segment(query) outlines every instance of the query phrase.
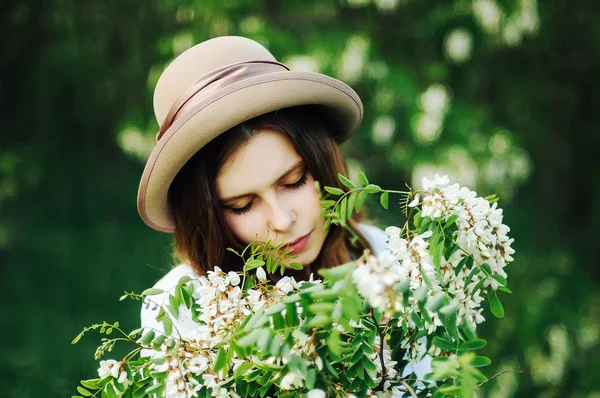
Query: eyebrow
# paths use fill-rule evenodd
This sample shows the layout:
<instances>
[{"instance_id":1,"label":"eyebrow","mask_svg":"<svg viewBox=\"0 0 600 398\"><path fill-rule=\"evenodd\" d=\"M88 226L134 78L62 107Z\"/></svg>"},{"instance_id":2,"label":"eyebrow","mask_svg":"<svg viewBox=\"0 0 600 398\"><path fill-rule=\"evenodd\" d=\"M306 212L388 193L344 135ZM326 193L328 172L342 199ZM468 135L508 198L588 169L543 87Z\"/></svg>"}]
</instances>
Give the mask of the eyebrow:
<instances>
[{"instance_id":1,"label":"eyebrow","mask_svg":"<svg viewBox=\"0 0 600 398\"><path fill-rule=\"evenodd\" d=\"M278 177L274 184L275 185L280 183L288 176L292 173L296 171L300 168L304 166L304 160L301 159L290 167L290 168ZM223 206L229 202L249 196L253 196L255 194L246 193L248 194L243 194L228 198L220 199L219 201Z\"/></svg>"}]
</instances>

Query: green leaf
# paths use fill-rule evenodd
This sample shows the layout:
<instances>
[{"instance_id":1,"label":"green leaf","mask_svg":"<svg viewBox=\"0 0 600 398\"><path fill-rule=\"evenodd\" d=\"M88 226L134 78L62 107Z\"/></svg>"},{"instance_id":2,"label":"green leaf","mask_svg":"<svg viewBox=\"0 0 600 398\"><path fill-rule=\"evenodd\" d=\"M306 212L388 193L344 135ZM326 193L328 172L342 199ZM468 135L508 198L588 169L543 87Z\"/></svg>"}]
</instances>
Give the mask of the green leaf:
<instances>
[{"instance_id":1,"label":"green leaf","mask_svg":"<svg viewBox=\"0 0 600 398\"><path fill-rule=\"evenodd\" d=\"M172 333L173 329L173 325L170 317L166 316L162 319L162 321L163 327L166 335L170 335Z\"/></svg>"},{"instance_id":2,"label":"green leaf","mask_svg":"<svg viewBox=\"0 0 600 398\"><path fill-rule=\"evenodd\" d=\"M441 260L443 252L445 242L444 237L437 242L437 243L434 249L433 248L432 259L435 266L438 271L439 272L441 265Z\"/></svg>"},{"instance_id":3,"label":"green leaf","mask_svg":"<svg viewBox=\"0 0 600 398\"><path fill-rule=\"evenodd\" d=\"M225 368L227 355L227 351L222 345L218 350L216 359L213 367L213 371L216 373Z\"/></svg>"},{"instance_id":4,"label":"green leaf","mask_svg":"<svg viewBox=\"0 0 600 398\"><path fill-rule=\"evenodd\" d=\"M388 209L389 207L389 193L386 191L385 191L381 194L380 199L380 203L384 209Z\"/></svg>"},{"instance_id":5,"label":"green leaf","mask_svg":"<svg viewBox=\"0 0 600 398\"><path fill-rule=\"evenodd\" d=\"M414 299L419 302L424 302L427 298L427 294L429 290L426 286L422 286L420 287L414 291L413 296Z\"/></svg>"},{"instance_id":6,"label":"green leaf","mask_svg":"<svg viewBox=\"0 0 600 398\"><path fill-rule=\"evenodd\" d=\"M343 279L350 273L353 271L356 265L351 262L328 269L325 268L318 270L318 273L330 281L333 282ZM319 290L323 290L322 286Z\"/></svg>"},{"instance_id":7,"label":"green leaf","mask_svg":"<svg viewBox=\"0 0 600 398\"><path fill-rule=\"evenodd\" d=\"M309 311L310 311L314 313L324 313L328 314L332 313L335 306L335 303L329 302L317 302L310 304L308 307Z\"/></svg>"},{"instance_id":8,"label":"green leaf","mask_svg":"<svg viewBox=\"0 0 600 398\"><path fill-rule=\"evenodd\" d=\"M461 386L449 386L447 387L442 387L438 390L441 392L446 394L447 395L452 396L456 396L460 394L462 390Z\"/></svg>"},{"instance_id":9,"label":"green leaf","mask_svg":"<svg viewBox=\"0 0 600 398\"><path fill-rule=\"evenodd\" d=\"M470 365L474 367L483 367L487 366L491 364L491 362L490 358L483 356L477 356L471 361Z\"/></svg>"},{"instance_id":10,"label":"green leaf","mask_svg":"<svg viewBox=\"0 0 600 398\"><path fill-rule=\"evenodd\" d=\"M349 188L355 188L355 185L346 177L340 173L338 173L338 178L343 185Z\"/></svg>"},{"instance_id":11,"label":"green leaf","mask_svg":"<svg viewBox=\"0 0 600 398\"><path fill-rule=\"evenodd\" d=\"M363 172L359 172L358 175L358 180L359 180L361 184L365 185L365 186L369 184L369 182L366 176Z\"/></svg>"},{"instance_id":12,"label":"green leaf","mask_svg":"<svg viewBox=\"0 0 600 398\"><path fill-rule=\"evenodd\" d=\"M506 279L500 275L499 274L495 274L491 276L503 286L506 287L507 283Z\"/></svg>"},{"instance_id":13,"label":"green leaf","mask_svg":"<svg viewBox=\"0 0 600 398\"><path fill-rule=\"evenodd\" d=\"M145 290L140 294L143 296L149 296L156 295L164 293L164 290L156 288L150 288Z\"/></svg>"},{"instance_id":14,"label":"green leaf","mask_svg":"<svg viewBox=\"0 0 600 398\"><path fill-rule=\"evenodd\" d=\"M77 391L83 396L92 396L93 394L91 392L84 388L80 386L77 386Z\"/></svg>"},{"instance_id":15,"label":"green leaf","mask_svg":"<svg viewBox=\"0 0 600 398\"><path fill-rule=\"evenodd\" d=\"M300 263L296 262L292 262L288 264L291 269L298 270L303 270L304 268L304 266Z\"/></svg>"},{"instance_id":16,"label":"green leaf","mask_svg":"<svg viewBox=\"0 0 600 398\"><path fill-rule=\"evenodd\" d=\"M315 328L322 327L331 323L332 320L330 316L327 315L322 313L318 313L310 320L306 326L311 328Z\"/></svg>"},{"instance_id":17,"label":"green leaf","mask_svg":"<svg viewBox=\"0 0 600 398\"><path fill-rule=\"evenodd\" d=\"M349 195L348 199L347 210L347 215L348 219L351 219L354 211L354 208L357 195L357 192L353 192Z\"/></svg>"},{"instance_id":18,"label":"green leaf","mask_svg":"<svg viewBox=\"0 0 600 398\"><path fill-rule=\"evenodd\" d=\"M314 387L316 380L316 370L313 368L312 368L308 370L306 377L306 387L308 390L312 390Z\"/></svg>"},{"instance_id":19,"label":"green leaf","mask_svg":"<svg viewBox=\"0 0 600 398\"><path fill-rule=\"evenodd\" d=\"M512 294L512 290L511 290L508 288L504 286L499 286L498 289L499 290L504 292L508 294Z\"/></svg>"},{"instance_id":20,"label":"green leaf","mask_svg":"<svg viewBox=\"0 0 600 398\"><path fill-rule=\"evenodd\" d=\"M150 362L157 365L162 365L167 360L163 357L154 357L156 358L151 358Z\"/></svg>"},{"instance_id":21,"label":"green leaf","mask_svg":"<svg viewBox=\"0 0 600 398\"><path fill-rule=\"evenodd\" d=\"M272 340L270 346L270 352L272 356L278 356L282 348L283 340L281 334L276 334Z\"/></svg>"},{"instance_id":22,"label":"green leaf","mask_svg":"<svg viewBox=\"0 0 600 398\"><path fill-rule=\"evenodd\" d=\"M455 274L457 277L464 267L469 257L463 257L457 265L455 269ZM448 259L450 257L449 255Z\"/></svg>"},{"instance_id":23,"label":"green leaf","mask_svg":"<svg viewBox=\"0 0 600 398\"><path fill-rule=\"evenodd\" d=\"M401 293L407 293L410 287L410 279L407 278L397 286L397 290Z\"/></svg>"},{"instance_id":24,"label":"green leaf","mask_svg":"<svg viewBox=\"0 0 600 398\"><path fill-rule=\"evenodd\" d=\"M454 253L459 249L458 245L454 243L451 243L449 249L446 251L445 256L447 259L451 258Z\"/></svg>"},{"instance_id":25,"label":"green leaf","mask_svg":"<svg viewBox=\"0 0 600 398\"><path fill-rule=\"evenodd\" d=\"M147 345L153 340L155 336L155 332L152 330L147 331L140 340L140 343Z\"/></svg>"},{"instance_id":26,"label":"green leaf","mask_svg":"<svg viewBox=\"0 0 600 398\"><path fill-rule=\"evenodd\" d=\"M382 190L380 186L373 184L369 184L363 189L368 193L374 193L381 192Z\"/></svg>"},{"instance_id":27,"label":"green leaf","mask_svg":"<svg viewBox=\"0 0 600 398\"><path fill-rule=\"evenodd\" d=\"M248 334L242 337L237 341L237 345L241 347L247 347L255 343L258 339L260 335L259 329L254 329Z\"/></svg>"},{"instance_id":28,"label":"green leaf","mask_svg":"<svg viewBox=\"0 0 600 398\"><path fill-rule=\"evenodd\" d=\"M159 334L153 339L152 344L154 346L158 348L161 346L165 339L165 335L163 334Z\"/></svg>"},{"instance_id":29,"label":"green leaf","mask_svg":"<svg viewBox=\"0 0 600 398\"><path fill-rule=\"evenodd\" d=\"M486 279L484 278L482 278L474 287L471 293L473 295L479 290L483 287L482 286Z\"/></svg>"},{"instance_id":30,"label":"green leaf","mask_svg":"<svg viewBox=\"0 0 600 398\"><path fill-rule=\"evenodd\" d=\"M107 384L104 388L104 393L101 395L104 397L105 393L108 398L117 398L119 395L112 384Z\"/></svg>"},{"instance_id":31,"label":"green leaf","mask_svg":"<svg viewBox=\"0 0 600 398\"><path fill-rule=\"evenodd\" d=\"M458 215L453 215L449 217L445 222L444 230L454 224L457 219L458 219Z\"/></svg>"},{"instance_id":32,"label":"green leaf","mask_svg":"<svg viewBox=\"0 0 600 398\"><path fill-rule=\"evenodd\" d=\"M342 189L335 187L325 186L324 188L326 192L327 192L333 195L339 196L344 194L345 193Z\"/></svg>"},{"instance_id":33,"label":"green leaf","mask_svg":"<svg viewBox=\"0 0 600 398\"><path fill-rule=\"evenodd\" d=\"M502 304L500 300L496 294L494 294L492 299L490 303L490 309L493 315L497 317L498 318L503 318L504 316L504 309Z\"/></svg>"},{"instance_id":34,"label":"green leaf","mask_svg":"<svg viewBox=\"0 0 600 398\"><path fill-rule=\"evenodd\" d=\"M153 395L153 393L155 393L164 388L164 385L160 383L149 386L145 391L145 393L149 396Z\"/></svg>"},{"instance_id":35,"label":"green leaf","mask_svg":"<svg viewBox=\"0 0 600 398\"><path fill-rule=\"evenodd\" d=\"M341 352L339 331L338 333L338 331L334 329L329 337L327 341L327 345L330 351L334 354L338 356L339 356Z\"/></svg>"},{"instance_id":36,"label":"green leaf","mask_svg":"<svg viewBox=\"0 0 600 398\"><path fill-rule=\"evenodd\" d=\"M276 304L275 304L270 307L265 311L265 315L270 316L275 315L273 314L281 313L286 307L284 303L280 302Z\"/></svg>"},{"instance_id":37,"label":"green leaf","mask_svg":"<svg viewBox=\"0 0 600 398\"><path fill-rule=\"evenodd\" d=\"M338 374L329 361L325 359L323 359L324 366L325 368L329 373L329 374L335 378L339 378Z\"/></svg>"},{"instance_id":38,"label":"green leaf","mask_svg":"<svg viewBox=\"0 0 600 398\"><path fill-rule=\"evenodd\" d=\"M287 326L297 326L299 323L299 319L297 311L297 308L295 303L287 303L286 306L285 318Z\"/></svg>"},{"instance_id":39,"label":"green leaf","mask_svg":"<svg viewBox=\"0 0 600 398\"><path fill-rule=\"evenodd\" d=\"M411 318L417 327L418 328L423 328L423 323L421 319L417 314L416 312L412 312L411 314Z\"/></svg>"},{"instance_id":40,"label":"green leaf","mask_svg":"<svg viewBox=\"0 0 600 398\"><path fill-rule=\"evenodd\" d=\"M488 276L492 275L492 271L491 267L488 263L484 263L480 265L484 271Z\"/></svg>"},{"instance_id":41,"label":"green leaf","mask_svg":"<svg viewBox=\"0 0 600 398\"><path fill-rule=\"evenodd\" d=\"M435 312L441 308L444 305L446 297L442 292L427 300L426 308L433 312Z\"/></svg>"},{"instance_id":42,"label":"green leaf","mask_svg":"<svg viewBox=\"0 0 600 398\"><path fill-rule=\"evenodd\" d=\"M93 379L89 380L81 380L80 383L85 387L89 389L98 389L98 384L96 383L100 380L98 379Z\"/></svg>"},{"instance_id":43,"label":"green leaf","mask_svg":"<svg viewBox=\"0 0 600 398\"><path fill-rule=\"evenodd\" d=\"M239 378L243 376L255 365L249 362L245 362L243 363L237 367L234 373L234 378Z\"/></svg>"},{"instance_id":44,"label":"green leaf","mask_svg":"<svg viewBox=\"0 0 600 398\"><path fill-rule=\"evenodd\" d=\"M347 217L347 196L344 196L338 208L338 213L340 217L342 226L343 225L345 225Z\"/></svg>"},{"instance_id":45,"label":"green leaf","mask_svg":"<svg viewBox=\"0 0 600 398\"><path fill-rule=\"evenodd\" d=\"M478 370L476 369L471 369L469 373L469 375L473 377L477 382L481 383L487 381L488 379L485 375Z\"/></svg>"},{"instance_id":46,"label":"green leaf","mask_svg":"<svg viewBox=\"0 0 600 398\"><path fill-rule=\"evenodd\" d=\"M467 277L464 285L465 287L469 285L471 281L474 276L478 271L478 269L479 268L475 267L471 269L471 271ZM471 258L473 257L469 257L467 258Z\"/></svg>"},{"instance_id":47,"label":"green leaf","mask_svg":"<svg viewBox=\"0 0 600 398\"><path fill-rule=\"evenodd\" d=\"M336 202L337 201L328 199L329 200L322 200L319 202L319 206L325 209L333 207L336 203Z\"/></svg>"},{"instance_id":48,"label":"green leaf","mask_svg":"<svg viewBox=\"0 0 600 398\"><path fill-rule=\"evenodd\" d=\"M264 261L260 259L250 259L245 263L244 268L244 270L247 271L261 267L265 265L265 261Z\"/></svg>"},{"instance_id":49,"label":"green leaf","mask_svg":"<svg viewBox=\"0 0 600 398\"><path fill-rule=\"evenodd\" d=\"M377 370L377 366L368 358L365 356L363 356L361 362L364 368L368 371L375 371Z\"/></svg>"},{"instance_id":50,"label":"green leaf","mask_svg":"<svg viewBox=\"0 0 600 398\"><path fill-rule=\"evenodd\" d=\"M172 302L171 298L175 297L174 296L170 296L170 300L169 301L172 303L168 305L167 307L168 309L175 319L178 319L179 317L179 306L177 305L178 306L173 305ZM174 300L172 301L177 301L175 300Z\"/></svg>"},{"instance_id":51,"label":"green leaf","mask_svg":"<svg viewBox=\"0 0 600 398\"><path fill-rule=\"evenodd\" d=\"M361 190L358 194L355 203L355 209L357 213L359 213L363 206L365 201L368 194L365 190Z\"/></svg>"},{"instance_id":52,"label":"green leaf","mask_svg":"<svg viewBox=\"0 0 600 398\"><path fill-rule=\"evenodd\" d=\"M285 320L281 312L274 313L271 317L273 321L273 326L275 330L280 330L285 328L286 326ZM268 333L263 329L263 333ZM278 303L281 304L283 303Z\"/></svg>"},{"instance_id":53,"label":"green leaf","mask_svg":"<svg viewBox=\"0 0 600 398\"><path fill-rule=\"evenodd\" d=\"M450 351L454 352L456 348L452 343L445 340L439 337L435 336L433 339L433 344L441 349L446 351Z\"/></svg>"},{"instance_id":54,"label":"green leaf","mask_svg":"<svg viewBox=\"0 0 600 398\"><path fill-rule=\"evenodd\" d=\"M464 350L473 350L482 348L486 345L486 341L482 339L472 339L474 340L470 340L463 343L459 346L459 349Z\"/></svg>"}]
</instances>

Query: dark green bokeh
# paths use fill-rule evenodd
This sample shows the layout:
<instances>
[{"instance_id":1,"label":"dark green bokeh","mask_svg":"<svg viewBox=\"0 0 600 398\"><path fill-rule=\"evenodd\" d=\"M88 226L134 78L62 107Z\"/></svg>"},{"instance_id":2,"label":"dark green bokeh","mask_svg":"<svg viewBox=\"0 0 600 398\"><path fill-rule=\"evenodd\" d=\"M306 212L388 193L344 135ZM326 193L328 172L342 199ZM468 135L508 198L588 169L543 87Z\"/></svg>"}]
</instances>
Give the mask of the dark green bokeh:
<instances>
[{"instance_id":1,"label":"dark green bokeh","mask_svg":"<svg viewBox=\"0 0 600 398\"><path fill-rule=\"evenodd\" d=\"M600 211L593 206L600 196L599 134L600 2L573 3L563 0L540 2L506 0L494 2L509 20L531 3L538 9L539 25L512 44L503 41L504 21L500 32L486 31L473 15L471 1L400 0L396 1L326 1L137 1L25 1L5 0L0 12L2 83L0 93L3 126L0 135L0 300L1 306L0 397L61 397L73 395L79 379L93 377L98 365L91 359L99 336L91 334L74 347L69 343L83 326L99 321L119 321L127 330L139 326L138 303L117 301L124 289L142 291L171 267L170 236L149 230L137 217L135 198L143 164L119 145L122 130L135 128L149 136L156 130L150 97L157 73L174 55L174 49L221 34L243 34L264 42L280 60L297 54L314 56L324 73L348 79L365 101L365 117L362 129L343 150L362 164L371 180L391 189L410 182L413 171L424 163L445 164L467 154L481 194L500 193L517 252L515 263L508 270L513 296L504 296L507 318L497 321L486 311L487 321L480 334L491 343L483 351L494 360L486 375L512 368L524 371L498 377L486 386L483 395L531 397L600 397L599 324ZM445 86L451 96L440 137L424 144L413 132L420 94L436 82ZM464 29L472 38L472 51L467 61L459 65L444 56L444 42L453 29ZM337 66L350 47L364 52L365 68L355 79ZM395 135L389 143L376 144L370 130L382 114L395 121ZM381 213L373 202L371 214L381 225L397 223L398 212ZM494 136L510 143L508 151L494 152ZM506 171L497 179L490 178L500 169ZM526 160L517 165L508 159ZM385 11L385 3L396 7Z\"/></svg>"}]
</instances>

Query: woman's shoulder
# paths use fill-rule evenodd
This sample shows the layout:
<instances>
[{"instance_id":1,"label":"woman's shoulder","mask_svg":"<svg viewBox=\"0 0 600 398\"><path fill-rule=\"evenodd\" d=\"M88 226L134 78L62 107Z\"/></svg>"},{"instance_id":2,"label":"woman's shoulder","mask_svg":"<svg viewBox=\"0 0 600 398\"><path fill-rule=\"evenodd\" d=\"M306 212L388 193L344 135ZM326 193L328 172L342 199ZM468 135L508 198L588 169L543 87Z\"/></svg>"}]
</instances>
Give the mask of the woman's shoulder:
<instances>
[{"instance_id":1,"label":"woman's shoulder","mask_svg":"<svg viewBox=\"0 0 600 398\"><path fill-rule=\"evenodd\" d=\"M180 279L186 275L194 279L200 278L189 264L181 264L172 269L158 281L154 284L153 288L162 290L162 293L146 297L142 305L140 316L141 318L141 326L145 328L162 332L164 331L162 323L156 320L160 307L165 308L169 303L169 297L173 290L177 285ZM191 314L188 310L180 309L178 317L174 317L169 311L169 315L172 319L174 324L178 329L185 328L193 328L195 325L191 318Z\"/></svg>"},{"instance_id":2,"label":"woman's shoulder","mask_svg":"<svg viewBox=\"0 0 600 398\"><path fill-rule=\"evenodd\" d=\"M360 231L365 237L371 246L373 250L375 256L379 256L387 247L388 238L384 231L378 227L370 224L360 223L358 227Z\"/></svg>"},{"instance_id":3,"label":"woman's shoulder","mask_svg":"<svg viewBox=\"0 0 600 398\"><path fill-rule=\"evenodd\" d=\"M154 284L153 288L160 289L166 291L170 290L177 285L180 279L184 276L188 276L196 280L199 277L193 269L189 264L184 263L176 266L173 268L159 280Z\"/></svg>"}]
</instances>

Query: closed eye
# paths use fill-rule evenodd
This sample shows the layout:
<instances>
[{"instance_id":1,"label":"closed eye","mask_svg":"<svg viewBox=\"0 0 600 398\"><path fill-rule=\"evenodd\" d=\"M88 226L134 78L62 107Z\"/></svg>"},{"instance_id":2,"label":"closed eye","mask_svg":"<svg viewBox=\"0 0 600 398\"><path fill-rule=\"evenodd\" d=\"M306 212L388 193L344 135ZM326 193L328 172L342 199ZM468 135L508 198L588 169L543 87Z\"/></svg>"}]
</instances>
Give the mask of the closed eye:
<instances>
[{"instance_id":1,"label":"closed eye","mask_svg":"<svg viewBox=\"0 0 600 398\"><path fill-rule=\"evenodd\" d=\"M243 207L239 208L229 207L229 209L233 214L240 215L244 214L251 210L251 209L253 205L253 201L251 201Z\"/></svg>"},{"instance_id":2,"label":"closed eye","mask_svg":"<svg viewBox=\"0 0 600 398\"><path fill-rule=\"evenodd\" d=\"M289 184L285 184L284 186L289 189L298 189L307 183L307 173L305 172L299 180L294 183Z\"/></svg>"},{"instance_id":3,"label":"closed eye","mask_svg":"<svg viewBox=\"0 0 600 398\"><path fill-rule=\"evenodd\" d=\"M305 185L307 181L307 173L305 172L299 180L294 183L288 184L284 184L285 188L293 190L298 189ZM233 214L240 215L244 214L250 211L252 208L254 200L252 200L242 208L228 207Z\"/></svg>"}]
</instances>

